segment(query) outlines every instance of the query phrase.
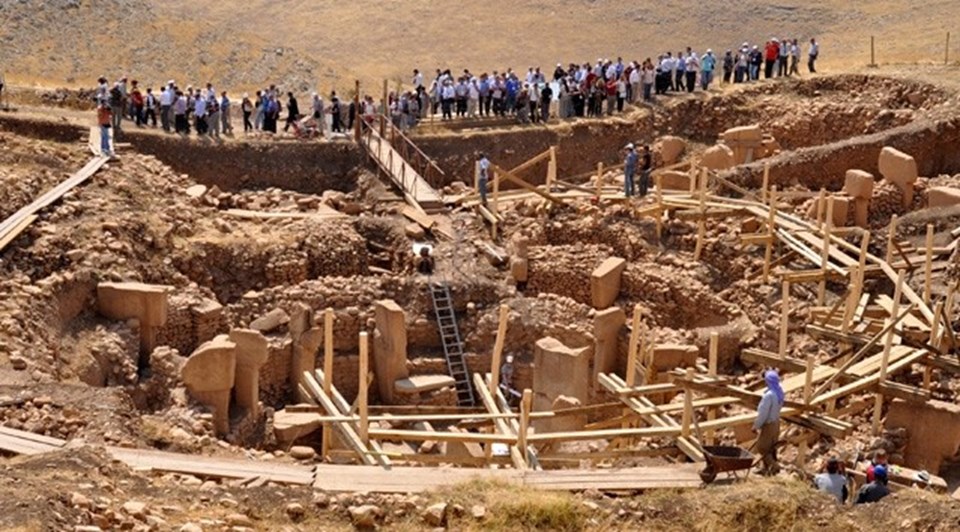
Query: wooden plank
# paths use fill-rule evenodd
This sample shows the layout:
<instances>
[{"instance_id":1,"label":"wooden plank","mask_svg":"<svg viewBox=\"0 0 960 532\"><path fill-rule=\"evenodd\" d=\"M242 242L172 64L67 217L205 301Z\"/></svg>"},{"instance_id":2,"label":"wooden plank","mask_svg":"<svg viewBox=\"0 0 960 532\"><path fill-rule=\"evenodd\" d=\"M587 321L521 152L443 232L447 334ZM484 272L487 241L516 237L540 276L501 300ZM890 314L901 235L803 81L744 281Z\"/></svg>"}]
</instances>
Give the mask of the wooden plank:
<instances>
[{"instance_id":1,"label":"wooden plank","mask_svg":"<svg viewBox=\"0 0 960 532\"><path fill-rule=\"evenodd\" d=\"M135 469L145 469L194 475L201 477L231 478L242 479L254 477L262 477L270 481L287 484L310 485L314 482L313 470L309 467L279 464L271 462L260 462L235 459L216 458L151 450L108 447L108 452L116 459L125 463Z\"/></svg>"},{"instance_id":2,"label":"wooden plank","mask_svg":"<svg viewBox=\"0 0 960 532\"><path fill-rule=\"evenodd\" d=\"M348 218L348 215L338 212L284 212L258 211L242 209L228 209L222 212L226 215L239 218L250 219L268 220L277 219L313 219L322 220L344 218Z\"/></svg>"},{"instance_id":3,"label":"wooden plank","mask_svg":"<svg viewBox=\"0 0 960 532\"><path fill-rule=\"evenodd\" d=\"M13 241L30 225L39 217L35 214L31 214L24 217L14 226L0 236L0 252Z\"/></svg>"}]
</instances>

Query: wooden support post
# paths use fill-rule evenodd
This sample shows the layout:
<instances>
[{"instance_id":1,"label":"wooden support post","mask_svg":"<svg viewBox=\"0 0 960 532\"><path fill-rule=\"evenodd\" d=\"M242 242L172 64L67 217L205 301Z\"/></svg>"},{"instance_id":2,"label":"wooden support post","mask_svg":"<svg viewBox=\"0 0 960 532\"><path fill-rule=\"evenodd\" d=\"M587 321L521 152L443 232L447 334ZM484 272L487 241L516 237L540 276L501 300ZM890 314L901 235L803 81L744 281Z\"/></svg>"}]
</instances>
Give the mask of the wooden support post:
<instances>
[{"instance_id":1,"label":"wooden support post","mask_svg":"<svg viewBox=\"0 0 960 532\"><path fill-rule=\"evenodd\" d=\"M926 228L925 253L924 285L923 292L923 302L928 306L930 305L932 288L932 274L933 252L934 228L934 224L927 224Z\"/></svg>"},{"instance_id":2,"label":"wooden support post","mask_svg":"<svg viewBox=\"0 0 960 532\"><path fill-rule=\"evenodd\" d=\"M764 167L762 184L761 195L761 202L771 204L769 201L768 191L769 187L769 162L765 162Z\"/></svg>"},{"instance_id":3,"label":"wooden support post","mask_svg":"<svg viewBox=\"0 0 960 532\"><path fill-rule=\"evenodd\" d=\"M548 163L546 181L547 190L552 191L557 178L557 169L556 146L551 146L549 150L550 152L550 157Z\"/></svg>"},{"instance_id":4,"label":"wooden support post","mask_svg":"<svg viewBox=\"0 0 960 532\"><path fill-rule=\"evenodd\" d=\"M380 124L380 134L381 138L385 138L386 128L386 120L390 115L388 97L388 81L384 78L383 83L382 110Z\"/></svg>"},{"instance_id":5,"label":"wooden support post","mask_svg":"<svg viewBox=\"0 0 960 532\"><path fill-rule=\"evenodd\" d=\"M360 95L360 80L355 80L355 90L354 103L355 107L354 124L354 133L356 142L360 143L362 138L361 131L361 118Z\"/></svg>"},{"instance_id":6,"label":"wooden support post","mask_svg":"<svg viewBox=\"0 0 960 532\"><path fill-rule=\"evenodd\" d=\"M716 377L718 373L718 353L719 333L715 331L710 334L708 366L708 375L711 377ZM707 444L712 445L715 441L715 432L712 428L705 431L704 437ZM708 421L716 420L717 411L716 407L709 407L707 411L707 417Z\"/></svg>"},{"instance_id":7,"label":"wooden support post","mask_svg":"<svg viewBox=\"0 0 960 532\"><path fill-rule=\"evenodd\" d=\"M597 171L595 187L596 189L596 193L598 204L602 196L602 184L603 168L604 166L602 162L597 162Z\"/></svg>"},{"instance_id":8,"label":"wooden support post","mask_svg":"<svg viewBox=\"0 0 960 532\"><path fill-rule=\"evenodd\" d=\"M817 227L821 226L823 222L824 214L826 203L826 192L824 188L820 188L819 192L816 209L816 223Z\"/></svg>"},{"instance_id":9,"label":"wooden support post","mask_svg":"<svg viewBox=\"0 0 960 532\"><path fill-rule=\"evenodd\" d=\"M946 34L945 55L945 59L944 64L947 65L949 64L950 39L950 33L949 30Z\"/></svg>"},{"instance_id":10,"label":"wooden support post","mask_svg":"<svg viewBox=\"0 0 960 532\"><path fill-rule=\"evenodd\" d=\"M694 254L694 260L699 261L701 256L704 244L706 225L706 192L709 176L708 169L704 166L702 173L700 182L699 199L700 218L698 224L698 228L697 237Z\"/></svg>"},{"instance_id":11,"label":"wooden support post","mask_svg":"<svg viewBox=\"0 0 960 532\"><path fill-rule=\"evenodd\" d=\"M690 429L693 413L693 399L692 395L693 391L691 387L685 385L684 392L684 402L682 418L681 432L681 436L685 438L690 437ZM689 381L693 379L694 375L694 368L687 368L686 375L686 379Z\"/></svg>"},{"instance_id":12,"label":"wooden support post","mask_svg":"<svg viewBox=\"0 0 960 532\"><path fill-rule=\"evenodd\" d=\"M781 308L781 318L779 335L778 354L781 359L786 358L786 354L788 338L788 323L789 309L790 287L789 281L783 281L782 287Z\"/></svg>"},{"instance_id":13,"label":"wooden support post","mask_svg":"<svg viewBox=\"0 0 960 532\"><path fill-rule=\"evenodd\" d=\"M893 254L895 247L896 230L897 228L898 217L895 213L891 219L890 223L888 227L887 244L885 262L888 264L892 264L893 258Z\"/></svg>"},{"instance_id":14,"label":"wooden support post","mask_svg":"<svg viewBox=\"0 0 960 532\"><path fill-rule=\"evenodd\" d=\"M521 409L519 422L517 447L519 451L524 458L524 462L526 465L528 456L527 443L527 439L532 401L532 390L528 389L524 389L522 396L520 405Z\"/></svg>"},{"instance_id":15,"label":"wooden support post","mask_svg":"<svg viewBox=\"0 0 960 532\"><path fill-rule=\"evenodd\" d=\"M834 199L832 195L827 201L826 218L822 225L823 243L821 259L821 267L823 276L819 284L817 301L820 306L824 305L826 294L826 280L829 262L829 256L830 242L832 231L834 204Z\"/></svg>"},{"instance_id":16,"label":"wooden support post","mask_svg":"<svg viewBox=\"0 0 960 532\"><path fill-rule=\"evenodd\" d=\"M888 331L885 339L883 352L882 353L878 384L882 385L886 380L889 357L892 346L893 338L896 334L897 326L892 326ZM899 313L899 306L902 293L905 271L902 269L898 271L890 318L887 321L888 324L893 322L897 317ZM877 392L875 396L875 400L872 424L872 431L874 435L880 435L880 426L884 396L881 392Z\"/></svg>"},{"instance_id":17,"label":"wooden support post","mask_svg":"<svg viewBox=\"0 0 960 532\"><path fill-rule=\"evenodd\" d=\"M490 371L491 375L489 390L491 395L496 396L499 386L501 359L505 341L505 336L508 322L509 306L505 304L501 304L499 310L497 336L496 336Z\"/></svg>"},{"instance_id":18,"label":"wooden support post","mask_svg":"<svg viewBox=\"0 0 960 532\"><path fill-rule=\"evenodd\" d=\"M492 202L490 203L491 209L495 216L499 214L499 207L498 203L499 199L500 183L500 174L494 169L490 169L493 173L493 181Z\"/></svg>"},{"instance_id":19,"label":"wooden support post","mask_svg":"<svg viewBox=\"0 0 960 532\"><path fill-rule=\"evenodd\" d=\"M806 358L805 379L803 393L804 404L809 405L812 398L812 392L813 372L815 368L815 362L814 355L808 354Z\"/></svg>"},{"instance_id":20,"label":"wooden support post","mask_svg":"<svg viewBox=\"0 0 960 532\"><path fill-rule=\"evenodd\" d=\"M369 442L368 397L369 358L368 353L368 332L362 331L359 337L359 389L358 393L359 429L358 434L365 445Z\"/></svg>"},{"instance_id":21,"label":"wooden support post","mask_svg":"<svg viewBox=\"0 0 960 532\"><path fill-rule=\"evenodd\" d=\"M933 320L931 324L931 331L929 343L935 348L939 349L941 344L940 337L941 339L940 328L941 318L943 313L944 301L939 301L935 307ZM928 364L924 366L923 381L923 389L931 390L932 383L932 366Z\"/></svg>"},{"instance_id":22,"label":"wooden support post","mask_svg":"<svg viewBox=\"0 0 960 532\"><path fill-rule=\"evenodd\" d=\"M658 242L661 241L663 224L663 195L662 176L658 174L655 178L656 188L656 198L658 210L656 216L656 231Z\"/></svg>"},{"instance_id":23,"label":"wooden support post","mask_svg":"<svg viewBox=\"0 0 960 532\"><path fill-rule=\"evenodd\" d=\"M870 40L870 51L871 61L869 65L871 67L876 67L877 65L875 61L875 39L873 35L871 35Z\"/></svg>"},{"instance_id":24,"label":"wooden support post","mask_svg":"<svg viewBox=\"0 0 960 532\"><path fill-rule=\"evenodd\" d=\"M474 192L478 195L480 192L479 186L480 168L480 162L476 161L474 165Z\"/></svg>"},{"instance_id":25,"label":"wooden support post","mask_svg":"<svg viewBox=\"0 0 960 532\"><path fill-rule=\"evenodd\" d=\"M629 338L627 368L627 373L624 380L625 380L627 387L634 387L636 380L636 370L638 347L640 335L641 323L641 307L638 303L634 308L632 320L632 330Z\"/></svg>"},{"instance_id":26,"label":"wooden support post","mask_svg":"<svg viewBox=\"0 0 960 532\"><path fill-rule=\"evenodd\" d=\"M764 284L768 283L773 249L773 241L776 229L776 223L777 209L776 205L777 199L777 187L773 186L769 192L769 214L767 224L767 235L768 239L765 246L764 262L763 267L763 280ZM766 190L764 190L764 196L768 195Z\"/></svg>"},{"instance_id":27,"label":"wooden support post","mask_svg":"<svg viewBox=\"0 0 960 532\"><path fill-rule=\"evenodd\" d=\"M691 166L689 177L690 181L689 194L690 192L691 198L696 193L698 181L698 173L696 167Z\"/></svg>"},{"instance_id":28,"label":"wooden support post","mask_svg":"<svg viewBox=\"0 0 960 532\"><path fill-rule=\"evenodd\" d=\"M333 364L334 352L333 334L334 314L333 309L328 307L324 313L324 374L323 391L328 397L332 397ZM332 435L332 426L328 423L324 423L322 433L321 455L325 460L329 455Z\"/></svg>"}]
</instances>

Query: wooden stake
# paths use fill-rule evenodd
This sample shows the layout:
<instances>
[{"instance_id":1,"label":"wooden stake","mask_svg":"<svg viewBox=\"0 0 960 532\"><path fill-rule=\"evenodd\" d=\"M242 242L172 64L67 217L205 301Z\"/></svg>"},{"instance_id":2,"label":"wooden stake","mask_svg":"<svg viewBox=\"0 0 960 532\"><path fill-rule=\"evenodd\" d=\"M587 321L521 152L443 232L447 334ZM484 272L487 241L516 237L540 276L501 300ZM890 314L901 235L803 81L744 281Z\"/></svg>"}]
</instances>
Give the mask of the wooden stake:
<instances>
[{"instance_id":1,"label":"wooden stake","mask_svg":"<svg viewBox=\"0 0 960 532\"><path fill-rule=\"evenodd\" d=\"M496 215L499 213L499 208L498 203L499 199L500 179L500 174L493 169L490 170L494 173L493 185L493 189L491 207L492 212Z\"/></svg>"},{"instance_id":2,"label":"wooden stake","mask_svg":"<svg viewBox=\"0 0 960 532\"><path fill-rule=\"evenodd\" d=\"M763 280L764 284L769 283L769 276L771 265L773 246L773 239L775 234L776 226L777 206L776 208L777 198L777 188L775 184L769 191L769 200L770 200L768 221L767 225L768 229L767 233L768 239L765 246L763 272ZM763 194L767 195L766 190Z\"/></svg>"},{"instance_id":3,"label":"wooden stake","mask_svg":"<svg viewBox=\"0 0 960 532\"><path fill-rule=\"evenodd\" d=\"M692 421L693 411L693 399L692 395L693 391L690 387L685 387L684 392L684 405L682 418L681 435L686 438L690 436L690 426ZM693 379L694 375L694 368L687 368L686 377L688 381Z\"/></svg>"},{"instance_id":4,"label":"wooden stake","mask_svg":"<svg viewBox=\"0 0 960 532\"><path fill-rule=\"evenodd\" d=\"M945 59L944 64L947 65L949 64L950 39L950 32L948 31L946 35L945 54Z\"/></svg>"},{"instance_id":5,"label":"wooden stake","mask_svg":"<svg viewBox=\"0 0 960 532\"><path fill-rule=\"evenodd\" d=\"M861 297L865 278L865 270L870 236L869 232L865 232L862 236L860 249L859 260L856 272L853 276L852 283L849 293L841 327L841 332L845 334L849 332L850 326Z\"/></svg>"},{"instance_id":6,"label":"wooden stake","mask_svg":"<svg viewBox=\"0 0 960 532\"><path fill-rule=\"evenodd\" d=\"M764 167L762 185L761 195L761 199L763 203L768 203L769 176L769 162L765 162Z\"/></svg>"},{"instance_id":7,"label":"wooden stake","mask_svg":"<svg viewBox=\"0 0 960 532\"><path fill-rule=\"evenodd\" d=\"M552 191L557 178L557 169L556 146L551 146L549 150L550 154L547 171L546 183L548 191Z\"/></svg>"},{"instance_id":8,"label":"wooden stake","mask_svg":"<svg viewBox=\"0 0 960 532\"><path fill-rule=\"evenodd\" d=\"M698 223L698 228L697 239L694 254L694 260L699 261L704 244L706 219L706 192L709 175L707 168L703 168L700 183L699 199L700 205L700 219Z\"/></svg>"},{"instance_id":9,"label":"wooden stake","mask_svg":"<svg viewBox=\"0 0 960 532\"><path fill-rule=\"evenodd\" d=\"M781 317L778 354L781 359L786 358L789 308L790 284L788 281L784 281L782 285L781 312Z\"/></svg>"},{"instance_id":10,"label":"wooden stake","mask_svg":"<svg viewBox=\"0 0 960 532\"><path fill-rule=\"evenodd\" d=\"M826 204L826 192L824 188L821 188L819 192L817 204L816 216L817 226L822 226Z\"/></svg>"},{"instance_id":11,"label":"wooden stake","mask_svg":"<svg viewBox=\"0 0 960 532\"><path fill-rule=\"evenodd\" d=\"M504 348L506 330L508 322L509 306L505 304L501 304L499 309L498 324L498 328L491 364L490 394L495 397L499 388L500 370L502 353Z\"/></svg>"},{"instance_id":12,"label":"wooden stake","mask_svg":"<svg viewBox=\"0 0 960 532\"><path fill-rule=\"evenodd\" d=\"M386 120L390 115L388 97L388 82L385 78L383 81L383 86L382 111L380 123L380 134L382 138L385 137Z\"/></svg>"},{"instance_id":13,"label":"wooden stake","mask_svg":"<svg viewBox=\"0 0 960 532\"><path fill-rule=\"evenodd\" d=\"M926 228L925 255L924 285L923 296L924 303L928 306L930 305L932 288L932 272L933 252L934 228L934 224L927 224Z\"/></svg>"},{"instance_id":14,"label":"wooden stake","mask_svg":"<svg viewBox=\"0 0 960 532\"><path fill-rule=\"evenodd\" d=\"M368 332L362 331L359 337L359 378L358 407L360 419L359 424L359 434L362 441L366 444L369 442L368 400L368 384L369 368L368 345Z\"/></svg>"},{"instance_id":15,"label":"wooden stake","mask_svg":"<svg viewBox=\"0 0 960 532\"><path fill-rule=\"evenodd\" d=\"M819 284L817 301L819 305L823 305L825 301L826 291L826 279L829 262L829 252L832 229L834 205L834 197L830 196L827 202L826 218L822 226L823 240L823 245L821 259L821 265L823 277Z\"/></svg>"},{"instance_id":16,"label":"wooden stake","mask_svg":"<svg viewBox=\"0 0 960 532\"><path fill-rule=\"evenodd\" d=\"M896 334L896 326L889 329L885 339L884 347L881 358L880 377L878 384L883 384L886 379L890 353L892 346L893 338ZM890 319L886 320L888 324L893 322L898 315L901 296L905 272L901 268L898 272ZM878 392L875 396L875 400L872 424L872 430L874 435L879 435L883 402L884 398L882 393Z\"/></svg>"},{"instance_id":17,"label":"wooden stake","mask_svg":"<svg viewBox=\"0 0 960 532\"><path fill-rule=\"evenodd\" d=\"M334 350L333 335L334 313L333 309L328 307L325 311L324 316L324 374L323 391L328 397L332 397L333 367ZM325 460L329 455L329 451L333 435L330 423L323 423L322 436L321 455Z\"/></svg>"},{"instance_id":18,"label":"wooden stake","mask_svg":"<svg viewBox=\"0 0 960 532\"><path fill-rule=\"evenodd\" d=\"M803 391L804 404L809 405L812 397L812 386L813 372L815 368L815 362L813 354L808 354L806 358L805 379Z\"/></svg>"},{"instance_id":19,"label":"wooden stake","mask_svg":"<svg viewBox=\"0 0 960 532\"><path fill-rule=\"evenodd\" d=\"M931 324L931 331L929 343L935 348L939 349L941 344L940 337L940 323L943 312L944 302L940 300L935 307L933 320ZM923 388L928 390L931 389L932 381L932 366L925 364L923 376Z\"/></svg>"},{"instance_id":20,"label":"wooden stake","mask_svg":"<svg viewBox=\"0 0 960 532\"><path fill-rule=\"evenodd\" d=\"M354 122L354 133L356 142L360 143L362 138L361 131L361 118L360 95L360 80L355 80L355 90L354 103L355 107Z\"/></svg>"},{"instance_id":21,"label":"wooden stake","mask_svg":"<svg viewBox=\"0 0 960 532\"><path fill-rule=\"evenodd\" d=\"M655 178L656 184L656 198L658 210L656 217L656 234L659 242L662 236L663 220L663 195L662 176L658 174Z\"/></svg>"},{"instance_id":22,"label":"wooden stake","mask_svg":"<svg viewBox=\"0 0 960 532\"><path fill-rule=\"evenodd\" d=\"M638 303L634 308L632 323L632 328L629 340L628 350L627 371L625 379L627 387L634 387L636 380L636 373L637 355L641 324L641 307Z\"/></svg>"},{"instance_id":23,"label":"wooden stake","mask_svg":"<svg viewBox=\"0 0 960 532\"><path fill-rule=\"evenodd\" d=\"M870 40L870 47L871 61L869 67L873 67L877 66L875 60L875 40L874 36L871 35Z\"/></svg>"},{"instance_id":24,"label":"wooden stake","mask_svg":"<svg viewBox=\"0 0 960 532\"><path fill-rule=\"evenodd\" d=\"M527 439L531 407L532 403L532 390L528 389L524 389L521 400L521 408L517 443L518 449L524 458L524 463L526 463L528 454L527 445Z\"/></svg>"},{"instance_id":25,"label":"wooden stake","mask_svg":"<svg viewBox=\"0 0 960 532\"><path fill-rule=\"evenodd\" d=\"M602 196L602 184L603 168L604 166L602 162L597 163L596 190L596 195L599 203Z\"/></svg>"},{"instance_id":26,"label":"wooden stake","mask_svg":"<svg viewBox=\"0 0 960 532\"><path fill-rule=\"evenodd\" d=\"M719 334L714 331L710 335L708 366L708 375L712 377L716 377L718 368L718 354ZM705 433L704 437L708 445L715 444L715 431L709 428ZM717 411L716 407L710 407L707 411L707 417L708 421L716 420Z\"/></svg>"},{"instance_id":27,"label":"wooden stake","mask_svg":"<svg viewBox=\"0 0 960 532\"><path fill-rule=\"evenodd\" d=\"M695 167L691 166L689 179L690 181L690 185L689 192L692 197L696 193L698 182L698 173Z\"/></svg>"},{"instance_id":28,"label":"wooden stake","mask_svg":"<svg viewBox=\"0 0 960 532\"><path fill-rule=\"evenodd\" d=\"M474 165L474 189L476 194L480 193L479 183L480 171L480 161L476 161Z\"/></svg>"},{"instance_id":29,"label":"wooden stake","mask_svg":"<svg viewBox=\"0 0 960 532\"><path fill-rule=\"evenodd\" d=\"M898 217L895 213L891 219L888 229L886 255L885 262L892 265L894 249Z\"/></svg>"}]
</instances>

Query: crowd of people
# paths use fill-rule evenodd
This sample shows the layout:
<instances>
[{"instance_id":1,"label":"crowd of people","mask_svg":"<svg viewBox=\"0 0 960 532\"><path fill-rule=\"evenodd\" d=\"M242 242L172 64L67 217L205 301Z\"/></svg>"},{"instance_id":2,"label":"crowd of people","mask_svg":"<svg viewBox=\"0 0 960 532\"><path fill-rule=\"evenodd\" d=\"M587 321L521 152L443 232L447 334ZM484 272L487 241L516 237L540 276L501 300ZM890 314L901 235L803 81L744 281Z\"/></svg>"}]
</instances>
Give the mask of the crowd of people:
<instances>
[{"instance_id":1,"label":"crowd of people","mask_svg":"<svg viewBox=\"0 0 960 532\"><path fill-rule=\"evenodd\" d=\"M217 92L209 82L204 87L180 86L171 79L156 91L124 76L111 85L101 76L95 96L101 123L109 110L109 121L104 126L120 136L125 118L139 127L159 127L170 133L216 137L233 134L234 107L239 107L245 134L260 132L276 134L282 121L284 131L299 137L318 137L352 130L357 119L372 123L381 112L397 127L406 130L433 116L444 122L458 118L514 117L521 124L547 122L553 117L561 119L609 116L641 101L650 104L659 96L674 92L708 91L719 73L723 83L749 83L764 78L799 76L800 48L797 39L770 39L763 48L744 42L737 51L727 50L721 58L708 49L702 56L689 47L675 54L666 51L655 59L625 62L621 56L614 60L599 59L594 63L558 63L551 75L531 66L524 75L511 69L475 74L468 69L455 76L450 69L438 69L430 82L416 69L408 88L389 93L386 102L376 102L371 95L342 102L334 90L327 101L315 91L311 96L310 107L304 115L293 92L282 93L274 84L251 95L244 93L238 104L224 91ZM809 39L807 68L813 74L819 53L819 43Z\"/></svg>"}]
</instances>

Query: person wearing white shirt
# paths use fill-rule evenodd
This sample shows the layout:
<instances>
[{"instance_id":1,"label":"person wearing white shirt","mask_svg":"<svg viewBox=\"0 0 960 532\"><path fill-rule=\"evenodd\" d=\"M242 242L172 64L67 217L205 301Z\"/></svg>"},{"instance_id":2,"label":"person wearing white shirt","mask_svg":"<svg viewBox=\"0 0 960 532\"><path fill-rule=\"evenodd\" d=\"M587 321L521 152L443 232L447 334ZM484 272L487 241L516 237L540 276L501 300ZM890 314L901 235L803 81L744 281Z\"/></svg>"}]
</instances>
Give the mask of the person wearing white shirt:
<instances>
[{"instance_id":1,"label":"person wearing white shirt","mask_svg":"<svg viewBox=\"0 0 960 532\"><path fill-rule=\"evenodd\" d=\"M815 66L815 61L817 60L819 53L819 45L814 38L810 38L810 43L808 57L808 69L810 73L816 73Z\"/></svg>"},{"instance_id":2,"label":"person wearing white shirt","mask_svg":"<svg viewBox=\"0 0 960 532\"><path fill-rule=\"evenodd\" d=\"M451 81L445 80L443 85L440 90L442 113L442 120L452 119L452 107L455 96L455 90Z\"/></svg>"},{"instance_id":3,"label":"person wearing white shirt","mask_svg":"<svg viewBox=\"0 0 960 532\"><path fill-rule=\"evenodd\" d=\"M202 97L197 97L195 100L194 106L195 128L199 137L205 134L207 130L206 117L206 99Z\"/></svg>"},{"instance_id":4,"label":"person wearing white shirt","mask_svg":"<svg viewBox=\"0 0 960 532\"><path fill-rule=\"evenodd\" d=\"M468 84L468 100L467 115L471 118L476 118L478 114L478 110L480 95L480 91L477 78L472 78Z\"/></svg>"},{"instance_id":5,"label":"person wearing white shirt","mask_svg":"<svg viewBox=\"0 0 960 532\"><path fill-rule=\"evenodd\" d=\"M639 99L639 92L641 81L641 72L639 67L636 63L632 63L629 78L631 103Z\"/></svg>"},{"instance_id":6,"label":"person wearing white shirt","mask_svg":"<svg viewBox=\"0 0 960 532\"><path fill-rule=\"evenodd\" d=\"M418 69L414 69L413 73L413 77L412 84L414 89L417 90L423 87L423 76Z\"/></svg>"},{"instance_id":7,"label":"person wearing white shirt","mask_svg":"<svg viewBox=\"0 0 960 532\"><path fill-rule=\"evenodd\" d=\"M170 132L170 112L174 96L172 87L168 86L161 91L160 100L160 117L162 128L165 132Z\"/></svg>"},{"instance_id":8,"label":"person wearing white shirt","mask_svg":"<svg viewBox=\"0 0 960 532\"><path fill-rule=\"evenodd\" d=\"M687 92L691 93L695 90L697 78L700 70L699 56L688 47L687 50L687 57L684 70L686 79L685 82Z\"/></svg>"},{"instance_id":9,"label":"person wearing white shirt","mask_svg":"<svg viewBox=\"0 0 960 532\"><path fill-rule=\"evenodd\" d=\"M788 74L789 75L797 74L795 75L800 76L798 65L800 56L800 51L797 39L793 39L791 43L789 48L790 62L790 66Z\"/></svg>"}]
</instances>

